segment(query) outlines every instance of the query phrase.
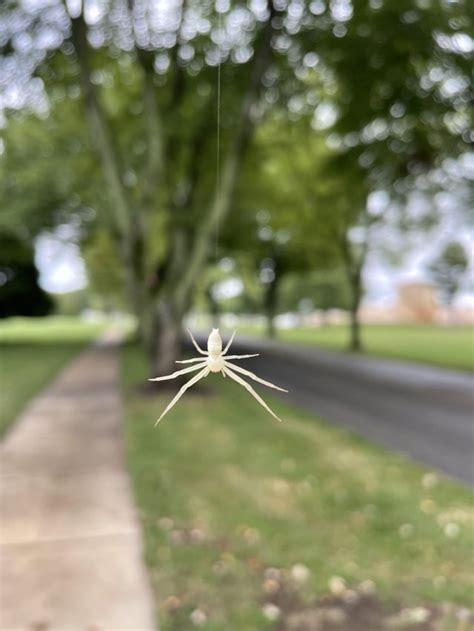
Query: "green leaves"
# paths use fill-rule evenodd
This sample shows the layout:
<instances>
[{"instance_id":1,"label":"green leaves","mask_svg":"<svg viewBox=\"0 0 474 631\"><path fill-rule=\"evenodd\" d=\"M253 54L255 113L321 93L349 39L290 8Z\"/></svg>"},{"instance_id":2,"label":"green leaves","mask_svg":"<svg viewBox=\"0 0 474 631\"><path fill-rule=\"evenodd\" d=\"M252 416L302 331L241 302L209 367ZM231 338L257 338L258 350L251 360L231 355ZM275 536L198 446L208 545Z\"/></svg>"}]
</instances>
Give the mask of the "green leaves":
<instances>
[{"instance_id":1,"label":"green leaves","mask_svg":"<svg viewBox=\"0 0 474 631\"><path fill-rule=\"evenodd\" d=\"M444 248L437 258L433 261L430 267L430 272L435 282L438 286L444 299L449 306L451 304L462 282L465 273L468 267L469 261L467 254L461 243L457 242L449 242Z\"/></svg>"}]
</instances>

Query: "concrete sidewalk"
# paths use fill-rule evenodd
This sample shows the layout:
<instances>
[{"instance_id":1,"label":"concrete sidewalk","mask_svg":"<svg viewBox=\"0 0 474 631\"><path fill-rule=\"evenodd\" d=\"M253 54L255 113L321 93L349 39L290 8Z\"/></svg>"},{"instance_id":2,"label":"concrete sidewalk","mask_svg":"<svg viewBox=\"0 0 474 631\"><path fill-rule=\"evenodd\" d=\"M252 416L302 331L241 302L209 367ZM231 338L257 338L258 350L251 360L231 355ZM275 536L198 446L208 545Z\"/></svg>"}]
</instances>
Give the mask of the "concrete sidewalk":
<instances>
[{"instance_id":1,"label":"concrete sidewalk","mask_svg":"<svg viewBox=\"0 0 474 631\"><path fill-rule=\"evenodd\" d=\"M155 628L151 594L142 558L142 539L125 466L121 432L121 403L119 394L117 345L110 340L83 352L42 395L35 399L7 436L1 450L0 616L0 631L32 630L81 631L150 631Z\"/></svg>"}]
</instances>

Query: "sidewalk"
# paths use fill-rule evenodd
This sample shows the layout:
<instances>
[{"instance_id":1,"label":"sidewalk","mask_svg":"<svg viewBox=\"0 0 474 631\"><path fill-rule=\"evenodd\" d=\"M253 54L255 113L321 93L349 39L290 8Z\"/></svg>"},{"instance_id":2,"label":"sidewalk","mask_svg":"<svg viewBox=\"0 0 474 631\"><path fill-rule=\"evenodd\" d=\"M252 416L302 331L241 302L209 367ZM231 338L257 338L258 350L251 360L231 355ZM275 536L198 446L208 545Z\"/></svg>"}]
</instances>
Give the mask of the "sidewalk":
<instances>
[{"instance_id":1,"label":"sidewalk","mask_svg":"<svg viewBox=\"0 0 474 631\"><path fill-rule=\"evenodd\" d=\"M110 339L83 352L43 394L34 400L2 444L0 455L2 465L0 477L0 630L85 631L150 631L154 629L151 594L142 558L142 540L125 465L121 432L121 405L118 380L118 353L116 344Z\"/></svg>"}]
</instances>

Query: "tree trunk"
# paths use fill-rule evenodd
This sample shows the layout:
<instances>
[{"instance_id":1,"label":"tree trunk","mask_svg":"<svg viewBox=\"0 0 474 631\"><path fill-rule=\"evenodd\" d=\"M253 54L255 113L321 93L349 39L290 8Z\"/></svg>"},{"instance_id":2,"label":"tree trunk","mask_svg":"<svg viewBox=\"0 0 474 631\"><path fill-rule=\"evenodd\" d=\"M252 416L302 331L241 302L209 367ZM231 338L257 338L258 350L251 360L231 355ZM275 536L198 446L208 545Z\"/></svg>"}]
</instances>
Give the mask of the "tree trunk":
<instances>
[{"instance_id":1,"label":"tree trunk","mask_svg":"<svg viewBox=\"0 0 474 631\"><path fill-rule=\"evenodd\" d=\"M196 282L206 262L209 253L211 238L216 225L223 221L230 210L241 167L254 127L251 111L258 97L263 75L271 60L271 37L273 33L272 20L276 11L270 2L269 20L263 29L260 43L255 54L254 65L247 90L243 98L235 134L223 166L222 178L214 199L209 208L198 224L196 231L183 256L177 256L180 248L175 239L172 249L170 265L158 296L157 320L153 326L155 330L149 344L150 366L153 372L163 374L170 370L179 353L181 326L182 320L190 305ZM160 295L173 297L160 300Z\"/></svg>"},{"instance_id":2,"label":"tree trunk","mask_svg":"<svg viewBox=\"0 0 474 631\"><path fill-rule=\"evenodd\" d=\"M360 331L359 310L361 295L361 276L360 271L350 275L351 302L350 307L350 333L349 350L353 352L358 352L362 350L362 344Z\"/></svg>"},{"instance_id":3,"label":"tree trunk","mask_svg":"<svg viewBox=\"0 0 474 631\"><path fill-rule=\"evenodd\" d=\"M82 12L77 18L71 18L72 38L80 67L81 83L88 121L100 157L117 231L121 238L121 252L127 276L127 288L132 306L140 324L140 336L147 350L151 370L155 373L169 371L178 355L182 320L189 306L196 282L207 260L213 229L229 214L243 159L254 128L252 110L259 96L263 76L271 60L272 49L271 41L274 31L273 18L279 13L270 0L268 20L261 30L247 89L243 97L235 130L223 167L221 181L213 202L197 224L194 235L181 265L177 256L171 253L172 263L157 292L150 294L145 284L143 257L147 241L146 210L154 206L160 197L153 194L155 190L163 188L164 184L157 187L156 182L166 165L165 141L159 119L159 111L153 82L152 55L140 50L136 53L145 73L143 102L146 109L147 135L149 139L147 179L150 184L139 204L135 204L123 182L123 164L105 113L102 108L92 79L86 23ZM141 262L136 258L141 255Z\"/></svg>"},{"instance_id":4,"label":"tree trunk","mask_svg":"<svg viewBox=\"0 0 474 631\"><path fill-rule=\"evenodd\" d=\"M274 318L274 313L273 315L269 314L267 314L267 318L266 335L269 339L275 339L276 337L276 330Z\"/></svg>"},{"instance_id":5,"label":"tree trunk","mask_svg":"<svg viewBox=\"0 0 474 631\"><path fill-rule=\"evenodd\" d=\"M109 122L98 98L96 87L92 80L92 70L89 57L89 45L87 39L87 28L83 12L76 17L71 17L71 35L79 65L81 86L86 116L93 141L100 159L110 205L114 227L120 243L120 254L125 272L126 292L132 310L137 319L140 339L144 339L145 333L143 319L148 305L144 274L145 234L141 209L136 207L130 200L122 179L123 166Z\"/></svg>"},{"instance_id":6,"label":"tree trunk","mask_svg":"<svg viewBox=\"0 0 474 631\"><path fill-rule=\"evenodd\" d=\"M274 278L267 286L265 297L266 332L267 338L273 339L276 337L275 316L276 315L278 300L278 293L279 281L280 279L275 270L275 274Z\"/></svg>"},{"instance_id":7,"label":"tree trunk","mask_svg":"<svg viewBox=\"0 0 474 631\"><path fill-rule=\"evenodd\" d=\"M180 358L182 343L182 328L183 314L178 314L170 301L162 299L158 303L153 312L146 340L146 350L148 359L149 371L150 376L161 376L172 372L177 369L176 360Z\"/></svg>"},{"instance_id":8,"label":"tree trunk","mask_svg":"<svg viewBox=\"0 0 474 631\"><path fill-rule=\"evenodd\" d=\"M359 311L360 302L362 297L362 271L366 259L368 247L368 240L367 236L362 249L357 256L352 249L345 230L340 237L340 244L342 259L344 263L347 280L349 284L350 294L350 330L349 351L356 352L363 350L360 330Z\"/></svg>"},{"instance_id":9,"label":"tree trunk","mask_svg":"<svg viewBox=\"0 0 474 631\"><path fill-rule=\"evenodd\" d=\"M454 307L454 299L456 294L457 288L453 291L448 291L446 304L447 310L446 308L447 315L446 322L447 326L455 326L457 323L457 319Z\"/></svg>"}]
</instances>

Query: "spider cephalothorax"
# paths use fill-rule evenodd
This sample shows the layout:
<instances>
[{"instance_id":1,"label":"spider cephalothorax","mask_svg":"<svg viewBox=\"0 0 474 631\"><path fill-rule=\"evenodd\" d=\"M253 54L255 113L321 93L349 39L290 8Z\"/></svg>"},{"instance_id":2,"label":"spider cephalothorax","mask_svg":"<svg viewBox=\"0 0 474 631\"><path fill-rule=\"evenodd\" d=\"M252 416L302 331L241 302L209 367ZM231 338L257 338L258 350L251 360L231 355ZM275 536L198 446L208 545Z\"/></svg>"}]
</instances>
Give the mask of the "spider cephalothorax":
<instances>
[{"instance_id":1,"label":"spider cephalothorax","mask_svg":"<svg viewBox=\"0 0 474 631\"><path fill-rule=\"evenodd\" d=\"M245 375L266 386L285 392L288 391L258 377L253 373L229 361L231 359L244 359L258 356L258 354L244 355L227 355L235 335L235 331L226 346L222 351L222 340L218 329L213 329L208 338L206 351L200 348L190 331L188 331L194 345L200 354L206 357L178 361L177 363L195 363L196 365L175 372L169 375L152 379L149 381L159 381L171 379L198 370L200 371L182 387L157 420L155 426L175 404L184 393L189 388L202 378L208 376L210 372L216 373L221 372L224 377L229 377L247 389L266 410L279 421L281 421L251 386L238 373Z\"/></svg>"}]
</instances>

